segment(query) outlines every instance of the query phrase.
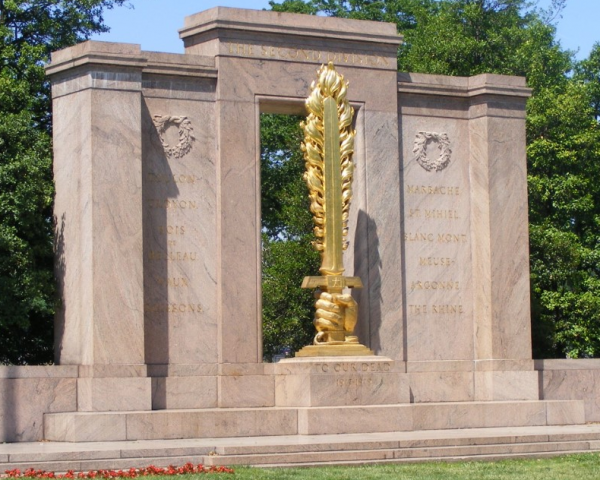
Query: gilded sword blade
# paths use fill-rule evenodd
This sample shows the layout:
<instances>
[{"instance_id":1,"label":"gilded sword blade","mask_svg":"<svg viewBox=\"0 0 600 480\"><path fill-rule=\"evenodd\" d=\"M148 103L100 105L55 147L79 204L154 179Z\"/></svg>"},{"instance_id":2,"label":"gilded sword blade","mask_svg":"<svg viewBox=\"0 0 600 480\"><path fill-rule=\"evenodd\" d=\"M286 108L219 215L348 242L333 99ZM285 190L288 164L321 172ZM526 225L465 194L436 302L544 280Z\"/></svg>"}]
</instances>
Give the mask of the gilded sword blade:
<instances>
[{"instance_id":1,"label":"gilded sword blade","mask_svg":"<svg viewBox=\"0 0 600 480\"><path fill-rule=\"evenodd\" d=\"M328 96L324 101L324 167L323 171L324 177L325 203L324 207L325 213L325 241L320 272L324 275L340 275L344 272L343 261L342 181L340 157L340 142L339 125L336 100Z\"/></svg>"},{"instance_id":2,"label":"gilded sword blade","mask_svg":"<svg viewBox=\"0 0 600 480\"><path fill-rule=\"evenodd\" d=\"M304 277L302 288L320 288L330 293L341 293L344 287L363 287L359 277L344 277L343 254L346 244L345 240L350 202L353 171L352 159L354 132L352 128L353 110L346 98L347 85L342 76L337 73L332 63L319 68L317 83L311 84L312 91L305 104L309 114L303 126L305 137L302 147L306 163L306 170L304 177L307 183L315 227L314 230L316 239L313 243L321 253L321 276Z\"/></svg>"}]
</instances>

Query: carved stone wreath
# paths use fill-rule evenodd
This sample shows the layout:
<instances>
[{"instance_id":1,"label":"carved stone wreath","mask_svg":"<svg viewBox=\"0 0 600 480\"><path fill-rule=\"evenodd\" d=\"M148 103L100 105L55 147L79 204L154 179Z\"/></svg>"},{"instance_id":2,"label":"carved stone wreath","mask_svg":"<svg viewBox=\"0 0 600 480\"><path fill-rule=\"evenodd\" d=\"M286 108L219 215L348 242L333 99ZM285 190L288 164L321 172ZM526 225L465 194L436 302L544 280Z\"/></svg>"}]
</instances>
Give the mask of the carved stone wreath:
<instances>
[{"instance_id":1,"label":"carved stone wreath","mask_svg":"<svg viewBox=\"0 0 600 480\"><path fill-rule=\"evenodd\" d=\"M166 155L170 158L181 158L191 151L193 141L195 141L192 124L186 116L170 116L154 115L153 122L157 130L162 145ZM176 125L179 129L178 136L179 140L176 146L170 146L165 139L165 132L170 125Z\"/></svg>"},{"instance_id":2,"label":"carved stone wreath","mask_svg":"<svg viewBox=\"0 0 600 480\"><path fill-rule=\"evenodd\" d=\"M449 164L451 160L451 155L450 142L447 133L424 132L422 131L416 135L414 143L413 152L415 155L414 159L427 171L440 171L445 169ZM427 156L427 145L432 142L436 142L440 151L440 156L432 160Z\"/></svg>"}]
</instances>

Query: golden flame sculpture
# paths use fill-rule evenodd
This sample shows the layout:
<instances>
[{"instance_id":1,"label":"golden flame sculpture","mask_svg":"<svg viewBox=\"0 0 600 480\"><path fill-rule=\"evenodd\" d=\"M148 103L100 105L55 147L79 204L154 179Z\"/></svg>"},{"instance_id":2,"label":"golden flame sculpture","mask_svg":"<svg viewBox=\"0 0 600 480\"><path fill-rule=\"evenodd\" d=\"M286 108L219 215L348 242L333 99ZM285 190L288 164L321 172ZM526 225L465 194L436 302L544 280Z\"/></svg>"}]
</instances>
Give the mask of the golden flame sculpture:
<instances>
[{"instance_id":1,"label":"golden flame sculpture","mask_svg":"<svg viewBox=\"0 0 600 480\"><path fill-rule=\"evenodd\" d=\"M309 114L306 121L301 124L305 135L302 147L306 168L304 178L309 189L310 209L313 215L315 239L313 245L321 254L320 276L305 277L301 288L318 288L314 324L317 331L313 344L300 350L295 356L372 355L372 351L358 343L357 337L353 335L357 321L358 307L352 295L342 293L345 287L362 288L361 278L344 276L343 252L348 246L348 221L352 194L354 138L355 132L352 127L354 110L347 100L348 83L335 69L332 62L318 69L318 80L311 85L311 93L305 102Z\"/></svg>"}]
</instances>

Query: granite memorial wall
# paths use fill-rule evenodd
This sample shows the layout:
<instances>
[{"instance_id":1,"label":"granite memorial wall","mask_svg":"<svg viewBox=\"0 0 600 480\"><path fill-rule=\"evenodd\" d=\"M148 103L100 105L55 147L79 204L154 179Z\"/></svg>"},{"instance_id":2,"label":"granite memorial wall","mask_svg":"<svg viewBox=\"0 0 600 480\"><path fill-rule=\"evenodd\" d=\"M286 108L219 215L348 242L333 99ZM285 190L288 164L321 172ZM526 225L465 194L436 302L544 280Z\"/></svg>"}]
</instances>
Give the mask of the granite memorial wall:
<instances>
[{"instance_id":1,"label":"granite memorial wall","mask_svg":"<svg viewBox=\"0 0 600 480\"><path fill-rule=\"evenodd\" d=\"M396 55L401 39L394 24L224 8L215 8L186 18L181 34L186 54L144 52L138 45L88 42L54 53L48 70L52 83L56 187L57 269L62 308L57 318L56 366L1 370L8 392L34 388L33 380L48 384L43 401L7 424L11 401L5 392L4 438L10 441L41 439L76 441L163 438L203 434L200 425L225 425L222 434L335 433L347 427L357 432L490 425L490 416L503 418L501 402L509 402L513 417L491 421L525 424L579 423L600 417L593 399L570 394L552 386L558 372L544 376L535 369L531 354L525 142L525 103L530 93L523 78L487 74L469 78L397 73ZM263 364L261 344L261 289L259 125L261 113L304 114L303 104L319 65L331 61L350 83L349 99L356 112L355 177L346 272L361 277L365 288L354 293L360 305L358 339L377 354L368 358L315 358ZM320 409L334 406L363 407L365 423L341 428ZM187 419L167 421L157 414L183 415L174 409L189 409ZM256 427L258 416L271 426ZM558 403L544 402L547 391Z\"/></svg>"}]
</instances>

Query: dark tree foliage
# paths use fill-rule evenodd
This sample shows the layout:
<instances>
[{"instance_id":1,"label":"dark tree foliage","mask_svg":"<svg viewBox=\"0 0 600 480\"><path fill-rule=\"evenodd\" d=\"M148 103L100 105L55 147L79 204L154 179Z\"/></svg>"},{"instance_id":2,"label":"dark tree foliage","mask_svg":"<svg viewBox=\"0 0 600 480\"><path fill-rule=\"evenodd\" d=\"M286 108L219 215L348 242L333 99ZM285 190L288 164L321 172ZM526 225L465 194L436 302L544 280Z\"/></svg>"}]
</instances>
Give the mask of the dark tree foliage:
<instances>
[{"instance_id":1,"label":"dark tree foliage","mask_svg":"<svg viewBox=\"0 0 600 480\"><path fill-rule=\"evenodd\" d=\"M262 249L263 345L263 356L268 360L286 348L295 351L309 343L314 331L312 323L314 298L311 291L299 288L304 276L318 274L319 256L312 246L312 223L306 185L303 180L304 162L300 146L303 136L299 125L302 118L293 116L262 114L261 119Z\"/></svg>"},{"instance_id":2,"label":"dark tree foliage","mask_svg":"<svg viewBox=\"0 0 600 480\"><path fill-rule=\"evenodd\" d=\"M107 31L101 15L104 9L123 4L126 0L38 0L34 1L0 0L0 363L27 364L52 362L53 316L55 308L55 283L53 273L53 234L52 205L53 193L51 151L51 125L49 85L43 73L51 52L69 46L86 39L93 33Z\"/></svg>"},{"instance_id":3,"label":"dark tree foliage","mask_svg":"<svg viewBox=\"0 0 600 480\"><path fill-rule=\"evenodd\" d=\"M527 137L530 231L533 343L535 358L566 357L600 357L600 144L600 45L596 45L589 58L575 63L572 53L562 49L556 39L555 22L566 0L554 0L548 10L539 9L535 0L285 0L280 3L270 2L272 10L394 22L404 37L404 43L398 50L398 68L404 71L463 76L490 73L526 76L533 93L527 105Z\"/></svg>"},{"instance_id":4,"label":"dark tree foliage","mask_svg":"<svg viewBox=\"0 0 600 480\"><path fill-rule=\"evenodd\" d=\"M596 357L600 355L600 225L600 130L596 115L595 97L598 87L598 79L592 79L590 70L584 71L579 65L573 77L540 91L528 104L528 133L531 267L534 353L550 357ZM591 58L597 53L592 51Z\"/></svg>"}]
</instances>

